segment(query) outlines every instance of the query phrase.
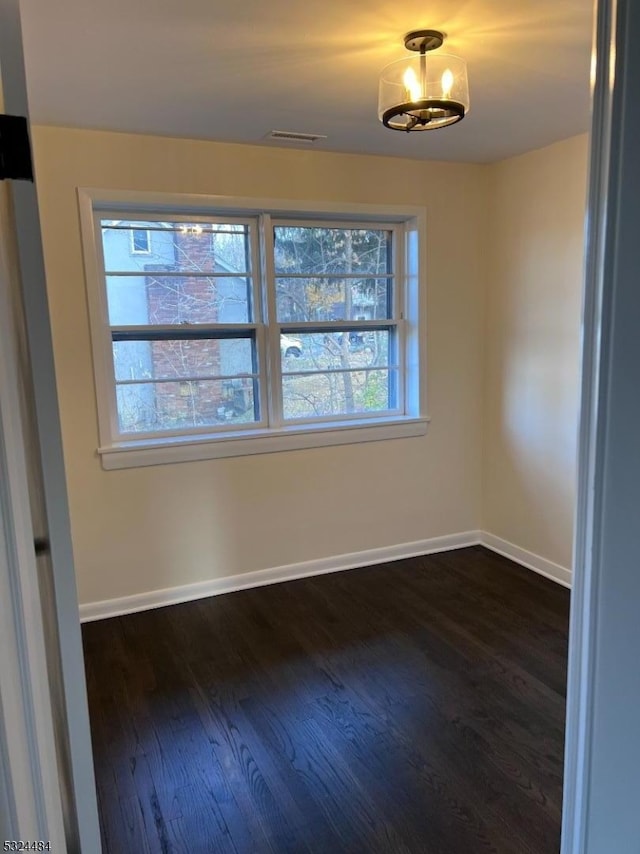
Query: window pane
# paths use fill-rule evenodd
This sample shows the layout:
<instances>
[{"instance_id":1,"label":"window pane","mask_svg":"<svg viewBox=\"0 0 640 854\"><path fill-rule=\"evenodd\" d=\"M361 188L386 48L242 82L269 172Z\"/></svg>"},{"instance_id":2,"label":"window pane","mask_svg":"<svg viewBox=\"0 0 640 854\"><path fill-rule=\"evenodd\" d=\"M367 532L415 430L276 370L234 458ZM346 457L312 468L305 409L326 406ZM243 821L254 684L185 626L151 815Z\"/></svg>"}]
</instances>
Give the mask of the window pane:
<instances>
[{"instance_id":1,"label":"window pane","mask_svg":"<svg viewBox=\"0 0 640 854\"><path fill-rule=\"evenodd\" d=\"M392 245L392 232L388 230L370 229L329 228L309 226L275 226L275 265L278 276L289 273L308 274L383 274L392 273L391 249Z\"/></svg>"},{"instance_id":2,"label":"window pane","mask_svg":"<svg viewBox=\"0 0 640 854\"><path fill-rule=\"evenodd\" d=\"M366 367L384 367L397 365L396 336L393 330L372 330L357 328L339 332L296 334L298 333L281 334L280 341L283 373L332 369L342 369Z\"/></svg>"},{"instance_id":3,"label":"window pane","mask_svg":"<svg viewBox=\"0 0 640 854\"><path fill-rule=\"evenodd\" d=\"M150 250L150 236L148 231L144 229L134 229L132 232L132 247L134 252L139 252L148 253Z\"/></svg>"},{"instance_id":4,"label":"window pane","mask_svg":"<svg viewBox=\"0 0 640 854\"><path fill-rule=\"evenodd\" d=\"M113 342L113 353L116 381L194 377L227 376L233 374L254 373L253 360L253 341L249 339L209 339L203 340L131 341Z\"/></svg>"},{"instance_id":5,"label":"window pane","mask_svg":"<svg viewBox=\"0 0 640 854\"><path fill-rule=\"evenodd\" d=\"M148 274L137 276L107 276L107 292L109 319L111 326L128 325L199 323L243 323L251 321L251 284L248 278L188 276L177 277Z\"/></svg>"},{"instance_id":6,"label":"window pane","mask_svg":"<svg viewBox=\"0 0 640 854\"><path fill-rule=\"evenodd\" d=\"M381 369L364 371L325 373L283 377L283 406L285 419L312 418L316 417L341 416L360 413L382 412L397 408L397 372Z\"/></svg>"},{"instance_id":7,"label":"window pane","mask_svg":"<svg viewBox=\"0 0 640 854\"><path fill-rule=\"evenodd\" d=\"M276 292L278 320L284 322L391 319L393 315L391 300L392 288L392 279L349 279L318 277L280 278L276 280Z\"/></svg>"},{"instance_id":8,"label":"window pane","mask_svg":"<svg viewBox=\"0 0 640 854\"><path fill-rule=\"evenodd\" d=\"M257 405L257 395L254 400L254 380L239 378L230 380L173 381L116 386L119 425L121 433L154 432L166 430L175 430L229 424L246 424L258 420Z\"/></svg>"},{"instance_id":9,"label":"window pane","mask_svg":"<svg viewBox=\"0 0 640 854\"><path fill-rule=\"evenodd\" d=\"M249 228L246 224L195 223L178 221L160 222L113 220L102 219L101 224L103 252L106 272L176 271L210 273L246 273L250 271ZM139 250L136 242L142 233L146 238L148 232L148 245L142 250L146 253L142 258L131 249Z\"/></svg>"}]
</instances>

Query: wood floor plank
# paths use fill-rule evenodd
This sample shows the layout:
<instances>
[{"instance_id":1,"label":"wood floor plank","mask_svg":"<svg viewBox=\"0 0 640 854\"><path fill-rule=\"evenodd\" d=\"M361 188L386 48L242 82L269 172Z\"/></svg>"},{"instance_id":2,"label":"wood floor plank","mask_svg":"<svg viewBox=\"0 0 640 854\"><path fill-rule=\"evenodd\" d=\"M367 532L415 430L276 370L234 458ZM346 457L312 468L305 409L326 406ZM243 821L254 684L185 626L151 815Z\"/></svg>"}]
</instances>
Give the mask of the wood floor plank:
<instances>
[{"instance_id":1,"label":"wood floor plank","mask_svg":"<svg viewBox=\"0 0 640 854\"><path fill-rule=\"evenodd\" d=\"M387 692L371 690L370 680L360 674L370 674L374 666L381 663L378 655L377 662L368 662L363 659L348 664L346 671L342 660L327 662L327 667L334 668L335 681L349 685L352 694L366 705L376 696L378 720L387 722L375 732L377 755L386 737L393 739L393 755L404 757L405 766L424 768L436 755L441 766L454 774L461 758L465 760L458 776L458 787L464 789L470 781L488 796L501 797L506 774L536 805L549 806L549 799L537 783L535 769L527 769L523 760L516 766L510 754L511 764L501 765L499 747L490 735L489 741L480 735L474 719L475 706L468 710L465 721L464 697L460 693L458 703L446 705L447 686L443 684L423 685L418 693L413 686L405 690L406 677L401 669L385 667L384 672L387 685L393 688L393 700ZM516 809L510 813L512 820L519 823L531 813L533 831L536 836L550 827L556 830L560 810L551 809L551 815L537 814L525 802L523 811L519 811L515 793L508 803L514 802ZM350 726L350 732L372 737L360 713L358 722ZM344 716L337 713L328 696L322 705L334 721ZM353 712L353 703L345 699L340 705L340 712ZM421 759L417 752L419 744L430 759ZM423 735L420 727L428 722ZM406 651L404 657L411 658Z\"/></svg>"},{"instance_id":2,"label":"wood floor plank","mask_svg":"<svg viewBox=\"0 0 640 854\"><path fill-rule=\"evenodd\" d=\"M477 854L555 854L559 848L569 596L566 590L479 546L446 553L247 591L83 625L83 635L102 836L106 854L222 852L233 854Z\"/></svg>"}]
</instances>

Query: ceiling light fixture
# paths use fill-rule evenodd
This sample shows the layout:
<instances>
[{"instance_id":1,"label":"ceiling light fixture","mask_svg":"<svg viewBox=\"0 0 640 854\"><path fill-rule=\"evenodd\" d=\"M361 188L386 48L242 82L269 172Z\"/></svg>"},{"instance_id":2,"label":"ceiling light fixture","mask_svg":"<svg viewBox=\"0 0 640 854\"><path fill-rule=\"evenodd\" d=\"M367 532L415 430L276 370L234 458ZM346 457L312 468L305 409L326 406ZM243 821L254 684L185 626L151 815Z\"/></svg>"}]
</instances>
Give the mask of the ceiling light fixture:
<instances>
[{"instance_id":1,"label":"ceiling light fixture","mask_svg":"<svg viewBox=\"0 0 640 854\"><path fill-rule=\"evenodd\" d=\"M405 48L419 54L398 60L385 67L380 75L378 113L385 127L406 132L431 130L453 124L463 119L469 109L469 96L466 63L460 57L430 52L442 46L445 36L438 30L417 30L407 34L404 40Z\"/></svg>"}]
</instances>

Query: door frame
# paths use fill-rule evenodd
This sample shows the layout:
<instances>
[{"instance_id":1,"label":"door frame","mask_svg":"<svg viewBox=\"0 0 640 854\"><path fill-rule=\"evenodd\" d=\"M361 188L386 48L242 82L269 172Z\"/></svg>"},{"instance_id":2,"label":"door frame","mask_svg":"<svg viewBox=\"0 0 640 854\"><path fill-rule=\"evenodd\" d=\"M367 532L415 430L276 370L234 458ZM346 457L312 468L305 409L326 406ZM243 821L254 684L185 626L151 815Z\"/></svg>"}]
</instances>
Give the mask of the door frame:
<instances>
[{"instance_id":1,"label":"door frame","mask_svg":"<svg viewBox=\"0 0 640 854\"><path fill-rule=\"evenodd\" d=\"M59 839L62 809L66 837L53 848L62 852L92 854L101 850L80 623L52 345L37 194L34 181L6 181L12 218L2 236L6 248L15 255L25 325L37 438L52 571L46 593L36 574L32 519L24 517L29 501L29 480L16 477L1 510L9 542L20 542L20 559L5 549L3 568L7 569L0 596L10 592L15 620L10 629L15 648L5 650L0 659L3 675L13 660L20 663L21 696L39 699L33 712L43 732L32 729L25 735L32 755L30 785L35 800L50 805L46 811L40 806L40 835L34 836L30 826L17 825L18 840ZM5 113L29 118L29 112L19 0L0 0L0 68ZM25 479L27 470L25 441L26 426L14 420L9 428L4 423L2 439L10 459L22 456ZM8 360L2 386L3 406L15 420L13 393L20 395L20 365ZM45 696L42 669L46 667L45 635L47 645L56 644L57 669L47 673ZM60 806L53 804L51 751L59 731L56 791ZM16 719L5 719L6 736L0 749L10 747L18 732ZM55 630L55 640L46 635L45 609ZM40 649L29 650L38 637L43 640ZM15 802L18 795L11 781L7 784ZM3 355L11 340L3 336ZM8 324L13 313L3 316ZM20 629L28 623L29 633Z\"/></svg>"},{"instance_id":2,"label":"door frame","mask_svg":"<svg viewBox=\"0 0 640 854\"><path fill-rule=\"evenodd\" d=\"M599 0L596 10L595 57L588 205L587 209L581 404L575 546L569 651L562 854L637 854L640 835L640 817L634 795L640 782L640 742L636 711L640 703L638 655L640 648L640 442L637 437L640 418L640 290L637 277L640 266L640 147L640 116L636 107L640 88L640 4L635 0Z\"/></svg>"},{"instance_id":3,"label":"door frame","mask_svg":"<svg viewBox=\"0 0 640 854\"><path fill-rule=\"evenodd\" d=\"M583 316L581 391L578 446L578 478L575 517L575 531L571 603L563 807L562 854L583 854L586 834L586 770L589 764L594 646L593 642L598 566L594 559L595 499L601 474L596 460L598 452L599 389L601 385L602 343L600 337L605 283L603 275L607 220L608 185L610 169L612 121L611 104L614 68L610 60L615 34L616 0L602 0L596 3L593 52L598 59L592 84L592 118L585 232L585 281L582 312Z\"/></svg>"},{"instance_id":4,"label":"door frame","mask_svg":"<svg viewBox=\"0 0 640 854\"><path fill-rule=\"evenodd\" d=\"M1 187L0 236L0 753L4 775L0 784L4 792L4 821L13 840L50 840L54 850L66 851L62 809L58 781L59 773L54 744L54 727L49 692L45 645L29 497L27 463L18 379L20 371L16 356L19 344L12 319L14 314L10 290L11 262L10 200L7 187Z\"/></svg>"}]
</instances>

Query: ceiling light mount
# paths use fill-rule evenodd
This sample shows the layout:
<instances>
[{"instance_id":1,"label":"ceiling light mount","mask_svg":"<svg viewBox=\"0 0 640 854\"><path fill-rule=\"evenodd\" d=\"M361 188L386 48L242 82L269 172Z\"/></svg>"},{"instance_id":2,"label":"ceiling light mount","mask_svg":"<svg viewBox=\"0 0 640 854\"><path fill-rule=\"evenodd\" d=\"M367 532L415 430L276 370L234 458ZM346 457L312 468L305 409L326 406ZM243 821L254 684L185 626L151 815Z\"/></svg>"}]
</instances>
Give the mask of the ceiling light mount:
<instances>
[{"instance_id":1,"label":"ceiling light mount","mask_svg":"<svg viewBox=\"0 0 640 854\"><path fill-rule=\"evenodd\" d=\"M415 54L392 63L383 69L380 77L378 110L379 118L387 128L408 132L430 130L454 124L464 118L469 108L469 98L466 63L458 57L432 52L442 46L446 35L436 30L417 30L408 33L404 38L405 47Z\"/></svg>"},{"instance_id":2,"label":"ceiling light mount","mask_svg":"<svg viewBox=\"0 0 640 854\"><path fill-rule=\"evenodd\" d=\"M435 30L416 30L408 33L404 38L404 44L407 50L421 52L427 52L441 47L444 42L445 36L442 32Z\"/></svg>"}]
</instances>

